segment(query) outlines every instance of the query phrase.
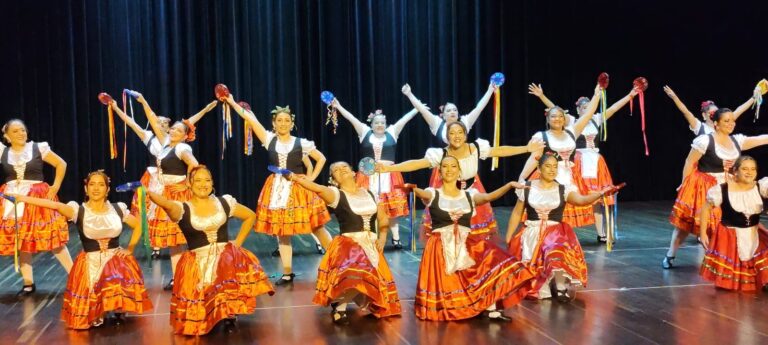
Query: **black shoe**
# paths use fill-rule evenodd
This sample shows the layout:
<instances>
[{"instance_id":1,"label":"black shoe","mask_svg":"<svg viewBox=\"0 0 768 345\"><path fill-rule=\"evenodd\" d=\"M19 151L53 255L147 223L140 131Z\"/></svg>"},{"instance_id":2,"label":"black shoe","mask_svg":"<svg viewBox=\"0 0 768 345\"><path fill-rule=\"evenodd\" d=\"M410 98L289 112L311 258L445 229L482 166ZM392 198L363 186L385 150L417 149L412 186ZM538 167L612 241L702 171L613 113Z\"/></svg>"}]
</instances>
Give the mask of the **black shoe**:
<instances>
[{"instance_id":1,"label":"black shoe","mask_svg":"<svg viewBox=\"0 0 768 345\"><path fill-rule=\"evenodd\" d=\"M403 248L401 241L402 240L398 240L392 239L392 244L394 248L394 249L398 250L402 250Z\"/></svg>"},{"instance_id":2,"label":"black shoe","mask_svg":"<svg viewBox=\"0 0 768 345\"><path fill-rule=\"evenodd\" d=\"M277 248L270 254L274 257L279 257L280 255L279 248Z\"/></svg>"},{"instance_id":3,"label":"black shoe","mask_svg":"<svg viewBox=\"0 0 768 345\"><path fill-rule=\"evenodd\" d=\"M153 249L151 255L151 259L154 260L159 260L160 258L160 250L157 250Z\"/></svg>"},{"instance_id":4,"label":"black shoe","mask_svg":"<svg viewBox=\"0 0 768 345\"><path fill-rule=\"evenodd\" d=\"M295 274L293 273L289 274L283 274L275 283L275 285L281 285L292 284L295 278ZM285 279L286 277L290 279Z\"/></svg>"},{"instance_id":5,"label":"black shoe","mask_svg":"<svg viewBox=\"0 0 768 345\"><path fill-rule=\"evenodd\" d=\"M174 281L172 278L163 288L163 290L168 291L173 290L174 285Z\"/></svg>"},{"instance_id":6,"label":"black shoe","mask_svg":"<svg viewBox=\"0 0 768 345\"><path fill-rule=\"evenodd\" d=\"M674 267L674 263L675 257L673 256L671 257L666 255L662 262L662 267L665 269L670 269Z\"/></svg>"},{"instance_id":7,"label":"black shoe","mask_svg":"<svg viewBox=\"0 0 768 345\"><path fill-rule=\"evenodd\" d=\"M22 289L15 295L18 297L25 297L31 295L36 291L36 287L34 283L30 285L24 285Z\"/></svg>"},{"instance_id":8,"label":"black shoe","mask_svg":"<svg viewBox=\"0 0 768 345\"><path fill-rule=\"evenodd\" d=\"M574 291L570 289L564 289L562 290L556 289L556 298L558 302L564 303L568 303L575 299L575 291Z\"/></svg>"},{"instance_id":9,"label":"black shoe","mask_svg":"<svg viewBox=\"0 0 768 345\"><path fill-rule=\"evenodd\" d=\"M321 245L322 244L316 243L316 248L317 252L321 255L323 255L327 252L326 251Z\"/></svg>"},{"instance_id":10,"label":"black shoe","mask_svg":"<svg viewBox=\"0 0 768 345\"><path fill-rule=\"evenodd\" d=\"M344 325L349 324L349 319L348 315L346 311L338 311L334 309L331 315L332 319L332 321L336 324Z\"/></svg>"},{"instance_id":11,"label":"black shoe","mask_svg":"<svg viewBox=\"0 0 768 345\"><path fill-rule=\"evenodd\" d=\"M602 236L598 235L597 238L597 242L600 243L607 243L607 238L606 236Z\"/></svg>"},{"instance_id":12,"label":"black shoe","mask_svg":"<svg viewBox=\"0 0 768 345\"><path fill-rule=\"evenodd\" d=\"M227 333L233 333L237 330L236 319L232 318L228 318L224 320L223 321L223 325L222 323L223 330Z\"/></svg>"},{"instance_id":13,"label":"black shoe","mask_svg":"<svg viewBox=\"0 0 768 345\"><path fill-rule=\"evenodd\" d=\"M481 314L488 320L498 322L511 322L512 318L504 314L499 310L490 311L486 310ZM492 317L491 314L495 314Z\"/></svg>"},{"instance_id":14,"label":"black shoe","mask_svg":"<svg viewBox=\"0 0 768 345\"><path fill-rule=\"evenodd\" d=\"M125 313L114 313L114 315L113 322L115 326L120 326L124 324L125 324L126 320L125 319Z\"/></svg>"}]
</instances>

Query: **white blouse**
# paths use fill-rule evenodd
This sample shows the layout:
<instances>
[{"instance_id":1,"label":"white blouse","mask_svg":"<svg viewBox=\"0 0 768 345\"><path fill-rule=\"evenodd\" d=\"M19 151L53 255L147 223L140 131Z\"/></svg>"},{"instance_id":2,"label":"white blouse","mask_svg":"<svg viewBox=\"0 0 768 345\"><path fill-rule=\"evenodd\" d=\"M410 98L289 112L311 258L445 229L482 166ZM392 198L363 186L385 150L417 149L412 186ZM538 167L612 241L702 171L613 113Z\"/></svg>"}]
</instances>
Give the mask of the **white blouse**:
<instances>
[{"instance_id":1,"label":"white blouse","mask_svg":"<svg viewBox=\"0 0 768 345\"><path fill-rule=\"evenodd\" d=\"M762 198L768 198L768 177L761 178L755 187L746 191L728 191L728 198L732 208L748 217L763 212L763 202ZM757 225L752 227L744 228L731 227L735 232L737 240L737 248L740 260L747 261L753 258L759 244L758 231ZM720 184L710 188L707 193L707 201L717 207L721 206L723 199L722 190Z\"/></svg>"},{"instance_id":2,"label":"white blouse","mask_svg":"<svg viewBox=\"0 0 768 345\"><path fill-rule=\"evenodd\" d=\"M488 141L483 139L478 139L475 141L479 149L476 151L474 145L469 144L471 152L467 157L459 159L459 164L461 171L461 180L466 180L477 176L478 166L478 159L484 160L488 158L491 149ZM444 152L444 148L428 148L424 157L429 163L431 168L438 167L443 156Z\"/></svg>"},{"instance_id":3,"label":"white blouse","mask_svg":"<svg viewBox=\"0 0 768 345\"><path fill-rule=\"evenodd\" d=\"M0 155L1 157L5 150L9 150L8 155L8 163L12 165L19 163L28 163L33 157L33 146L35 142L29 140L25 145L22 152L16 152L12 150L8 147L1 143L0 144ZM37 145L43 159L51 152L49 144L46 142L38 142Z\"/></svg>"},{"instance_id":4,"label":"white blouse","mask_svg":"<svg viewBox=\"0 0 768 345\"><path fill-rule=\"evenodd\" d=\"M549 189L541 189L539 186L539 180L532 180L529 192L528 204L538 212L540 220L531 220L529 219L525 221L525 228L522 235L522 261L529 261L532 257L534 251L539 240L541 229L544 227L558 224L558 222L551 220L547 220L546 223L542 224L543 219L554 209L560 206L559 184ZM564 192L562 196L562 200L567 200L568 195L573 192L578 192L577 186L571 185L565 185ZM520 201L525 202L525 195L523 189L517 189L516 193Z\"/></svg>"},{"instance_id":5,"label":"white blouse","mask_svg":"<svg viewBox=\"0 0 768 345\"><path fill-rule=\"evenodd\" d=\"M556 137L551 133L547 133L547 137L549 141L549 148L558 153L563 160L558 161L558 171L556 179L559 184L568 185L572 184L572 176L571 167L573 163L567 159L575 153L576 145L575 140L567 133L563 132L561 138ZM531 137L544 143L542 132L538 132ZM573 133L571 128L569 126L566 130L570 131Z\"/></svg>"},{"instance_id":6,"label":"white blouse","mask_svg":"<svg viewBox=\"0 0 768 345\"><path fill-rule=\"evenodd\" d=\"M303 138L299 138L292 136L291 137L290 141L286 142L287 143L282 142L278 139L275 146L277 153L283 154L287 154L291 152L294 146L296 139L299 139L302 150L303 155L307 155L316 148L314 142ZM266 131L266 137L262 147L268 149L270 142L278 135L272 131Z\"/></svg>"},{"instance_id":7,"label":"white blouse","mask_svg":"<svg viewBox=\"0 0 768 345\"><path fill-rule=\"evenodd\" d=\"M334 201L328 204L328 207L337 208L340 198L340 193L344 193L351 211L356 214L362 217L364 222L371 218L368 218L377 212L378 208L377 204L369 193L364 189L358 189L357 193L353 194L340 190L332 185L330 188L334 195ZM362 248L372 266L378 268L380 258L377 245L377 236L375 232L371 231L359 231L357 232L343 233L342 236L349 238ZM369 223L367 225L370 229L373 225Z\"/></svg>"},{"instance_id":8,"label":"white blouse","mask_svg":"<svg viewBox=\"0 0 768 345\"><path fill-rule=\"evenodd\" d=\"M713 133L714 133L714 129L705 123L703 123L697 119L696 120L696 124L692 127L689 126L689 128L695 135L699 135L699 132L703 126L704 134L707 135Z\"/></svg>"},{"instance_id":9,"label":"white blouse","mask_svg":"<svg viewBox=\"0 0 768 345\"><path fill-rule=\"evenodd\" d=\"M431 229L433 233L439 233L443 249L443 255L445 263L445 273L449 274L466 269L475 265L475 261L469 256L466 241L471 229L461 225L450 225L435 229ZM431 205L438 190L440 195L437 206L442 210L450 213L454 213L462 215L472 212L472 208L476 191L469 190L471 200L467 200L466 194L463 191L459 196L453 197L445 195L441 188L437 190L431 187L424 189L431 194L427 207ZM458 231L458 237L454 232L457 227Z\"/></svg>"},{"instance_id":10,"label":"white blouse","mask_svg":"<svg viewBox=\"0 0 768 345\"><path fill-rule=\"evenodd\" d=\"M448 125L441 117L437 115L433 115L436 119L431 123L434 125L430 125L430 129L431 133L441 140L446 144L448 144L446 133ZM459 117L459 121L465 125L468 134L472 127L474 123L468 119L468 115L463 115ZM443 124L442 128L438 134L438 131L441 124Z\"/></svg>"},{"instance_id":11,"label":"white blouse","mask_svg":"<svg viewBox=\"0 0 768 345\"><path fill-rule=\"evenodd\" d=\"M120 236L123 228L123 221L130 213L125 203L119 202L117 204L121 211L123 216L121 218L111 204L108 204L107 211L103 213L97 213L92 210L84 203L82 204L84 212L82 225L84 234L87 238L95 240L116 238ZM71 221L74 222L78 219L80 206L76 201L71 201L66 204L74 211Z\"/></svg>"}]
</instances>

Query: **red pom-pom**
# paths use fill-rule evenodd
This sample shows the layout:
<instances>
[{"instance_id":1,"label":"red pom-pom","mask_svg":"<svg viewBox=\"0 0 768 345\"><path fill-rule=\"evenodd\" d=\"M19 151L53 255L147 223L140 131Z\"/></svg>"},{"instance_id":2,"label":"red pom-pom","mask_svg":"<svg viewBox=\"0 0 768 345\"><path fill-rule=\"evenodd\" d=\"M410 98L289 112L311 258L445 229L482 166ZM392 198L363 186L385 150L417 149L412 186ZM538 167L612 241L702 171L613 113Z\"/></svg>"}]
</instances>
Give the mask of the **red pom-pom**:
<instances>
[{"instance_id":1,"label":"red pom-pom","mask_svg":"<svg viewBox=\"0 0 768 345\"><path fill-rule=\"evenodd\" d=\"M606 72L602 72L598 77L598 82L599 86L603 89L607 89L607 88L609 84L609 76Z\"/></svg>"},{"instance_id":2,"label":"red pom-pom","mask_svg":"<svg viewBox=\"0 0 768 345\"><path fill-rule=\"evenodd\" d=\"M248 103L244 101L237 102L240 106L248 111L251 111L251 107Z\"/></svg>"},{"instance_id":3,"label":"red pom-pom","mask_svg":"<svg viewBox=\"0 0 768 345\"><path fill-rule=\"evenodd\" d=\"M637 89L639 90L637 91L644 92L648 87L648 82L646 78L642 77L639 77L633 80L633 87Z\"/></svg>"},{"instance_id":4,"label":"red pom-pom","mask_svg":"<svg viewBox=\"0 0 768 345\"><path fill-rule=\"evenodd\" d=\"M98 97L99 101L103 104L105 105L109 105L113 102L114 102L113 98L108 94L105 92L103 92L98 95Z\"/></svg>"},{"instance_id":5,"label":"red pom-pom","mask_svg":"<svg viewBox=\"0 0 768 345\"><path fill-rule=\"evenodd\" d=\"M230 93L226 85L220 83L215 86L215 96L220 100L225 101L226 99L230 94Z\"/></svg>"}]
</instances>

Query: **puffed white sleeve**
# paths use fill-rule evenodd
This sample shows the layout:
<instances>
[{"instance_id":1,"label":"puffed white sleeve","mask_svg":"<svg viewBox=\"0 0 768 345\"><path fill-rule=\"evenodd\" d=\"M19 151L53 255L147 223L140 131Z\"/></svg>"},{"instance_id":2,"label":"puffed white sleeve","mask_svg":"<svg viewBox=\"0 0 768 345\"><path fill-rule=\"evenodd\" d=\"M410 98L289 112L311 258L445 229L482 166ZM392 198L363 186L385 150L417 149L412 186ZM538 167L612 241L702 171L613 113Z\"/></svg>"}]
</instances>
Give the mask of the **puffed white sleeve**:
<instances>
[{"instance_id":1,"label":"puffed white sleeve","mask_svg":"<svg viewBox=\"0 0 768 345\"><path fill-rule=\"evenodd\" d=\"M333 198L333 202L329 203L328 206L328 207L332 208L336 208L338 205L340 198L340 193L338 188L333 186L329 186L334 196Z\"/></svg>"},{"instance_id":2,"label":"puffed white sleeve","mask_svg":"<svg viewBox=\"0 0 768 345\"><path fill-rule=\"evenodd\" d=\"M435 194L436 192L434 188L430 187L429 187L425 189L424 190L432 195L430 197L428 202L425 204L427 208L428 207L431 206L432 201L434 200Z\"/></svg>"},{"instance_id":3,"label":"puffed white sleeve","mask_svg":"<svg viewBox=\"0 0 768 345\"><path fill-rule=\"evenodd\" d=\"M276 134L272 131L265 131L265 139L262 145L265 149L268 149L269 145L271 142L276 136Z\"/></svg>"},{"instance_id":4,"label":"puffed white sleeve","mask_svg":"<svg viewBox=\"0 0 768 345\"><path fill-rule=\"evenodd\" d=\"M758 182L758 188L760 195L764 198L768 198L768 177L762 177Z\"/></svg>"},{"instance_id":5,"label":"puffed white sleeve","mask_svg":"<svg viewBox=\"0 0 768 345\"><path fill-rule=\"evenodd\" d=\"M226 203L227 203L229 208L229 212L228 217L232 217L234 214L235 207L237 204L237 200L232 196L228 194L224 194L226 195L222 195L222 197Z\"/></svg>"},{"instance_id":6,"label":"puffed white sleeve","mask_svg":"<svg viewBox=\"0 0 768 345\"><path fill-rule=\"evenodd\" d=\"M743 148L744 144L744 142L747 138L748 137L742 134L734 134L733 137L739 146L739 148Z\"/></svg>"},{"instance_id":7,"label":"puffed white sleeve","mask_svg":"<svg viewBox=\"0 0 768 345\"><path fill-rule=\"evenodd\" d=\"M515 194L516 194L519 201L525 201L525 196L524 189L515 189Z\"/></svg>"},{"instance_id":8,"label":"puffed white sleeve","mask_svg":"<svg viewBox=\"0 0 768 345\"><path fill-rule=\"evenodd\" d=\"M184 217L185 211L183 203L178 201L171 201L179 207L181 211L179 217L180 218L176 221L179 221Z\"/></svg>"},{"instance_id":9,"label":"puffed white sleeve","mask_svg":"<svg viewBox=\"0 0 768 345\"><path fill-rule=\"evenodd\" d=\"M578 187L576 185L570 184L566 184L564 189L564 193L563 197L567 200L568 196L569 195L573 192L579 193Z\"/></svg>"},{"instance_id":10,"label":"puffed white sleeve","mask_svg":"<svg viewBox=\"0 0 768 345\"><path fill-rule=\"evenodd\" d=\"M41 158L45 158L51 151L49 144L46 142L37 142L37 145L41 155Z\"/></svg>"},{"instance_id":11,"label":"puffed white sleeve","mask_svg":"<svg viewBox=\"0 0 768 345\"><path fill-rule=\"evenodd\" d=\"M489 157L490 149L491 149L489 141L484 139L476 139L476 143L478 147L479 151L478 153L479 159L484 160L488 158Z\"/></svg>"},{"instance_id":12,"label":"puffed white sleeve","mask_svg":"<svg viewBox=\"0 0 768 345\"><path fill-rule=\"evenodd\" d=\"M73 213L73 215L71 219L69 219L69 221L74 222L78 219L80 206L76 201L71 201L65 204L72 209Z\"/></svg>"},{"instance_id":13,"label":"puffed white sleeve","mask_svg":"<svg viewBox=\"0 0 768 345\"><path fill-rule=\"evenodd\" d=\"M126 217L130 215L130 212L126 204L122 202L118 202L117 205L120 210L122 214L122 218L121 221L124 221Z\"/></svg>"},{"instance_id":14,"label":"puffed white sleeve","mask_svg":"<svg viewBox=\"0 0 768 345\"><path fill-rule=\"evenodd\" d=\"M698 119L695 119L695 123L693 126L689 126L689 129L696 135L698 135L702 124Z\"/></svg>"},{"instance_id":15,"label":"puffed white sleeve","mask_svg":"<svg viewBox=\"0 0 768 345\"><path fill-rule=\"evenodd\" d=\"M316 149L316 146L314 142L303 138L302 139L301 137L300 142L302 148L302 152L304 156L308 155L310 152Z\"/></svg>"},{"instance_id":16,"label":"puffed white sleeve","mask_svg":"<svg viewBox=\"0 0 768 345\"><path fill-rule=\"evenodd\" d=\"M714 206L719 207L722 203L722 189L721 185L716 185L712 187L707 191L706 198L707 202L708 202Z\"/></svg>"},{"instance_id":17,"label":"puffed white sleeve","mask_svg":"<svg viewBox=\"0 0 768 345\"><path fill-rule=\"evenodd\" d=\"M701 135L696 138L692 141L691 147L701 154L705 154L708 146L709 144L709 135Z\"/></svg>"},{"instance_id":18,"label":"puffed white sleeve","mask_svg":"<svg viewBox=\"0 0 768 345\"><path fill-rule=\"evenodd\" d=\"M184 153L188 153L193 156L193 152L191 146L185 143L180 143L175 146L174 151L174 152L179 159L183 158Z\"/></svg>"},{"instance_id":19,"label":"puffed white sleeve","mask_svg":"<svg viewBox=\"0 0 768 345\"><path fill-rule=\"evenodd\" d=\"M429 163L431 168L437 167L440 163L441 160L443 156L443 149L439 148L430 148L428 149L427 149L424 157Z\"/></svg>"},{"instance_id":20,"label":"puffed white sleeve","mask_svg":"<svg viewBox=\"0 0 768 345\"><path fill-rule=\"evenodd\" d=\"M439 135L438 130L440 128L440 124L444 121L440 116L436 115L430 115L434 117L434 121L433 121L429 124L429 128L432 134L436 136L438 136Z\"/></svg>"}]
</instances>

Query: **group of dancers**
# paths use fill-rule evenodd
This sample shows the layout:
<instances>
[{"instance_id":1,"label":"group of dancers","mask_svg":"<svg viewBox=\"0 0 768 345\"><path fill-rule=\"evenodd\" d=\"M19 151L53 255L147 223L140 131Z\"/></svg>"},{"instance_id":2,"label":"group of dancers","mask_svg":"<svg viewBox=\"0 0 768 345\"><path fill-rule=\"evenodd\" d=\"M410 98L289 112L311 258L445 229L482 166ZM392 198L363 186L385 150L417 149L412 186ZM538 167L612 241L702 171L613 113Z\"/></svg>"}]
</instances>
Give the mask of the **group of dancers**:
<instances>
[{"instance_id":1,"label":"group of dancers","mask_svg":"<svg viewBox=\"0 0 768 345\"><path fill-rule=\"evenodd\" d=\"M67 163L44 142L29 141L25 122L15 118L4 125L0 156L5 181L0 190L5 199L0 207L0 255L18 255L23 284L19 297L35 293L31 262L34 253L51 251L69 274L61 315L68 328L83 329L101 325L108 316L121 325L125 313L144 313L152 308L140 268L132 254L146 226L151 248L170 248L173 279L165 286L172 291L169 319L175 334L196 335L208 334L218 323L231 330L236 316L255 312L257 296L276 292L255 255L242 246L250 231L277 237L283 271L275 286L293 283L291 236L311 233L325 253L319 265L314 303L331 308L331 319L338 324L349 324L348 304L356 303L362 313L380 318L402 314L396 283L382 252L389 232L395 248L402 248L397 219L409 215L408 195L411 191L425 205L424 230L427 238L420 265L414 307L418 319L444 321L481 317L494 321L510 321L502 311L526 298L571 301L588 282L586 259L573 228L595 224L598 242L610 243L602 210L615 203L616 187L598 147L600 127L641 91L636 88L601 113L597 113L602 87L597 85L592 96L576 100L577 118L548 99L540 85L530 84L529 91L544 103L547 127L522 146L492 146L484 138L469 142L468 134L498 86L492 82L474 109L461 117L455 104L447 102L436 115L405 86L401 90L415 108L389 126L382 110L370 114L366 125L334 98L329 106L352 124L358 137L361 156L374 158L376 174L365 175L346 162L331 163L329 186L315 182L327 160L311 140L291 135L296 119L290 108L277 106L271 113L272 130L268 130L244 102L238 103L230 93L220 96L192 117L175 122L156 114L142 95L134 92L148 119L152 131L145 131L108 96L102 99L141 139L152 157L130 205L109 202L112 181L101 169L84 177L85 201L61 203L56 195L64 179ZM758 88L746 103L734 111L707 102L701 107L703 122L691 114L670 88L664 87L697 134L686 162L671 221L676 229L662 266L672 268L676 250L689 232L698 235L707 252L700 274L724 289L754 291L768 284L768 233L757 229L764 197L768 197L768 178L756 182L757 163L740 151L768 143L768 135L753 137L732 134L736 118L766 91ZM215 195L211 171L197 160L189 142L195 139L196 123L220 101L235 109L268 153L268 164L278 168L264 183L254 211L228 195ZM423 158L399 162L394 153L402 129L420 113L435 137L447 146L427 149ZM493 191L486 191L478 175L479 159L529 154L520 177ZM510 216L504 246L495 242L498 227L490 203L514 189L518 199ZM405 182L401 173L429 168L434 170L427 189ZM73 262L67 248L69 220L76 226L83 250ZM328 208L334 210L341 233L333 239L324 226L331 218ZM231 242L227 229L231 216L242 221L238 235ZM121 248L118 239L125 223L134 231L127 247ZM45 162L56 169L54 184L48 186L42 173Z\"/></svg>"}]
</instances>

